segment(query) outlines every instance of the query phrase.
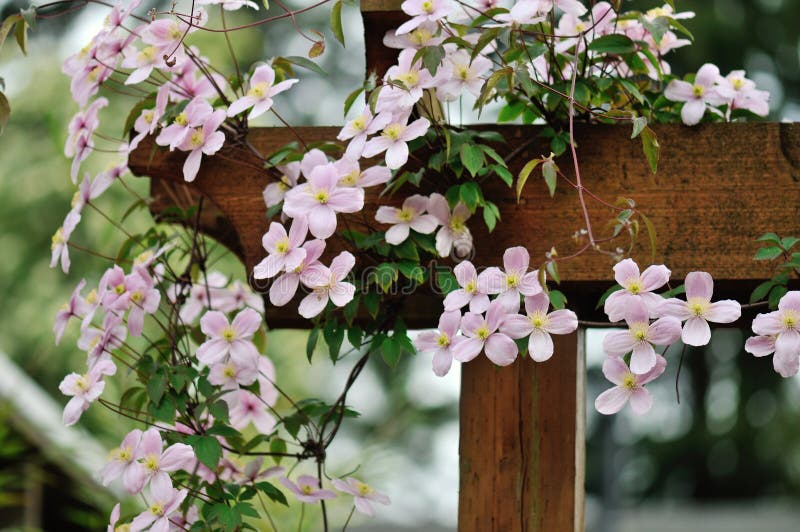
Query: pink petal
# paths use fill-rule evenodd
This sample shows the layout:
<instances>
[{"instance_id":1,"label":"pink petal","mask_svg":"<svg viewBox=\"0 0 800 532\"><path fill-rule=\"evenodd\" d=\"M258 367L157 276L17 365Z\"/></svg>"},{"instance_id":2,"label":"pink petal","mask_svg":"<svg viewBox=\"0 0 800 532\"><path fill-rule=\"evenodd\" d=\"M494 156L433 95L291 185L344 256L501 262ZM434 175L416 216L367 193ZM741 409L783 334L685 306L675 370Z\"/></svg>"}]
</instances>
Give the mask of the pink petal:
<instances>
[{"instance_id":1,"label":"pink petal","mask_svg":"<svg viewBox=\"0 0 800 532\"><path fill-rule=\"evenodd\" d=\"M439 331L446 333L452 338L456 333L461 323L461 313L457 311L448 311L443 313L440 317L438 325Z\"/></svg>"},{"instance_id":2,"label":"pink petal","mask_svg":"<svg viewBox=\"0 0 800 532\"><path fill-rule=\"evenodd\" d=\"M464 261L455 266L453 272L460 286L465 287L469 281L477 281L477 272L473 264L469 261Z\"/></svg>"},{"instance_id":3,"label":"pink petal","mask_svg":"<svg viewBox=\"0 0 800 532\"><path fill-rule=\"evenodd\" d=\"M641 274L642 292L650 292L663 286L668 282L671 272L665 265L651 265Z\"/></svg>"},{"instance_id":4,"label":"pink petal","mask_svg":"<svg viewBox=\"0 0 800 532\"><path fill-rule=\"evenodd\" d=\"M667 316L660 318L651 324L648 330L647 339L655 345L668 345L676 341L681 335L681 322L676 318Z\"/></svg>"},{"instance_id":5,"label":"pink petal","mask_svg":"<svg viewBox=\"0 0 800 532\"><path fill-rule=\"evenodd\" d=\"M387 230L385 234L385 238L386 242L393 245L397 245L402 243L408 238L410 229L408 224L403 223L401 224L394 225Z\"/></svg>"},{"instance_id":6,"label":"pink petal","mask_svg":"<svg viewBox=\"0 0 800 532\"><path fill-rule=\"evenodd\" d=\"M193 449L189 445L177 443L167 448L162 455L159 466L162 471L175 471L179 469L186 469L190 468L194 462L195 456Z\"/></svg>"},{"instance_id":7,"label":"pink petal","mask_svg":"<svg viewBox=\"0 0 800 532\"><path fill-rule=\"evenodd\" d=\"M779 302L778 307L779 310L792 310L800 312L800 291L790 291L783 296Z\"/></svg>"},{"instance_id":8,"label":"pink petal","mask_svg":"<svg viewBox=\"0 0 800 532\"><path fill-rule=\"evenodd\" d=\"M199 361L206 365L211 365L221 361L228 352L230 348L230 344L221 338L215 338L200 345L197 350L196 355Z\"/></svg>"},{"instance_id":9,"label":"pink petal","mask_svg":"<svg viewBox=\"0 0 800 532\"><path fill-rule=\"evenodd\" d=\"M636 384L642 386L654 380L661 375L665 371L667 363L666 359L660 355L656 355L656 362L653 368L645 373L636 376Z\"/></svg>"},{"instance_id":10,"label":"pink petal","mask_svg":"<svg viewBox=\"0 0 800 532\"><path fill-rule=\"evenodd\" d=\"M325 308L329 300L327 292L322 293L312 292L302 299L298 307L299 314L305 318L309 319L314 317L321 313Z\"/></svg>"},{"instance_id":11,"label":"pink petal","mask_svg":"<svg viewBox=\"0 0 800 532\"><path fill-rule=\"evenodd\" d=\"M407 144L401 141L397 141L389 145L386 151L386 164L389 169L397 169L403 166L408 161L409 151ZM366 146L369 147L369 142Z\"/></svg>"},{"instance_id":12,"label":"pink petal","mask_svg":"<svg viewBox=\"0 0 800 532\"><path fill-rule=\"evenodd\" d=\"M501 333L496 333L489 336L484 347L487 357L494 363L500 366L505 366L513 363L517 356L518 352L518 348L515 342L507 336Z\"/></svg>"},{"instance_id":13,"label":"pink petal","mask_svg":"<svg viewBox=\"0 0 800 532\"><path fill-rule=\"evenodd\" d=\"M194 181L199 170L202 157L202 151L199 149L195 149L190 153L185 162L183 168L183 174L185 181L190 182Z\"/></svg>"},{"instance_id":14,"label":"pink petal","mask_svg":"<svg viewBox=\"0 0 800 532\"><path fill-rule=\"evenodd\" d=\"M722 300L711 304L706 313L706 319L711 322L718 323L732 323L741 317L741 306L737 301L731 300Z\"/></svg>"},{"instance_id":15,"label":"pink petal","mask_svg":"<svg viewBox=\"0 0 800 532\"><path fill-rule=\"evenodd\" d=\"M551 358L554 350L554 346L551 336L546 332L537 329L533 331L529 339L529 353L534 361L541 362Z\"/></svg>"},{"instance_id":16,"label":"pink petal","mask_svg":"<svg viewBox=\"0 0 800 532\"><path fill-rule=\"evenodd\" d=\"M709 273L697 271L688 273L685 280L686 295L687 299L696 298L700 298L707 301L710 301L713 293L713 281L712 277Z\"/></svg>"},{"instance_id":17,"label":"pink petal","mask_svg":"<svg viewBox=\"0 0 800 532\"><path fill-rule=\"evenodd\" d=\"M295 295L299 284L299 275L295 273L286 273L275 280L270 288L269 292L270 302L276 306L282 306L288 303Z\"/></svg>"},{"instance_id":18,"label":"pink petal","mask_svg":"<svg viewBox=\"0 0 800 532\"><path fill-rule=\"evenodd\" d=\"M238 337L250 337L257 331L260 326L262 321L261 316L258 312L250 308L247 308L236 315L232 323L232 328L237 331Z\"/></svg>"},{"instance_id":19,"label":"pink petal","mask_svg":"<svg viewBox=\"0 0 800 532\"><path fill-rule=\"evenodd\" d=\"M711 336L710 328L706 320L700 317L692 317L686 322L682 331L681 338L685 344L693 346L701 346L706 345L710 342Z\"/></svg>"},{"instance_id":20,"label":"pink petal","mask_svg":"<svg viewBox=\"0 0 800 532\"><path fill-rule=\"evenodd\" d=\"M752 327L753 332L759 335L777 335L783 328L783 324L781 315L781 311L775 311L765 314L760 314L753 320Z\"/></svg>"},{"instance_id":21,"label":"pink petal","mask_svg":"<svg viewBox=\"0 0 800 532\"><path fill-rule=\"evenodd\" d=\"M657 361L656 354L652 345L647 342L637 342L633 349L630 361L630 369L635 374L644 374L651 370L655 366Z\"/></svg>"},{"instance_id":22,"label":"pink petal","mask_svg":"<svg viewBox=\"0 0 800 532\"><path fill-rule=\"evenodd\" d=\"M651 409L653 401L652 397L649 391L641 387L633 388L630 398L630 405L635 415L642 415L646 413Z\"/></svg>"},{"instance_id":23,"label":"pink petal","mask_svg":"<svg viewBox=\"0 0 800 532\"><path fill-rule=\"evenodd\" d=\"M775 338L771 336L757 336L748 338L745 343L745 350L755 356L760 357L766 356L772 354L775 350Z\"/></svg>"},{"instance_id":24,"label":"pink petal","mask_svg":"<svg viewBox=\"0 0 800 532\"><path fill-rule=\"evenodd\" d=\"M684 102L694 98L693 89L692 84L685 81L677 80L672 80L664 90L664 96L671 101Z\"/></svg>"},{"instance_id":25,"label":"pink petal","mask_svg":"<svg viewBox=\"0 0 800 532\"><path fill-rule=\"evenodd\" d=\"M633 349L637 342L635 338L627 331L616 331L610 332L603 338L603 349L608 355L617 356L621 356L633 350Z\"/></svg>"},{"instance_id":26,"label":"pink petal","mask_svg":"<svg viewBox=\"0 0 800 532\"><path fill-rule=\"evenodd\" d=\"M577 315L572 311L565 309L561 309L548 314L548 324L545 330L550 333L555 334L568 334L574 332L578 327L578 322Z\"/></svg>"},{"instance_id":27,"label":"pink petal","mask_svg":"<svg viewBox=\"0 0 800 532\"><path fill-rule=\"evenodd\" d=\"M475 313L481 313L485 312L488 308L490 304L490 300L488 295L482 294L477 294L472 297L469 307L469 311Z\"/></svg>"},{"instance_id":28,"label":"pink petal","mask_svg":"<svg viewBox=\"0 0 800 532\"><path fill-rule=\"evenodd\" d=\"M333 285L329 291L330 300L338 307L342 307L348 304L353 299L355 292L355 287L353 284L346 282L339 282Z\"/></svg>"},{"instance_id":29,"label":"pink petal","mask_svg":"<svg viewBox=\"0 0 800 532\"><path fill-rule=\"evenodd\" d=\"M485 324L485 321L481 315L469 312L464 315L461 321L461 328L464 334L470 335L474 335L475 330L481 327Z\"/></svg>"},{"instance_id":30,"label":"pink petal","mask_svg":"<svg viewBox=\"0 0 800 532\"><path fill-rule=\"evenodd\" d=\"M690 318L693 314L689 309L686 302L676 298L671 298L662 301L657 311L658 316L669 316L674 317L682 321Z\"/></svg>"},{"instance_id":31,"label":"pink petal","mask_svg":"<svg viewBox=\"0 0 800 532\"><path fill-rule=\"evenodd\" d=\"M327 205L337 212L346 213L352 213L360 211L363 207L364 203L364 190L360 188L346 187L335 189L330 196Z\"/></svg>"},{"instance_id":32,"label":"pink petal","mask_svg":"<svg viewBox=\"0 0 800 532\"><path fill-rule=\"evenodd\" d=\"M330 270L335 280L341 280L345 278L353 268L355 264L355 258L349 251L343 251L333 259L330 266Z\"/></svg>"},{"instance_id":33,"label":"pink petal","mask_svg":"<svg viewBox=\"0 0 800 532\"><path fill-rule=\"evenodd\" d=\"M201 330L206 336L217 337L221 336L223 331L229 324L228 320L222 312L216 311L207 311L200 320Z\"/></svg>"},{"instance_id":34,"label":"pink petal","mask_svg":"<svg viewBox=\"0 0 800 532\"><path fill-rule=\"evenodd\" d=\"M775 350L776 354L787 354L800 355L800 333L794 329L790 329L778 334L775 343Z\"/></svg>"},{"instance_id":35,"label":"pink petal","mask_svg":"<svg viewBox=\"0 0 800 532\"><path fill-rule=\"evenodd\" d=\"M602 366L602 370L605 377L611 382L619 386L623 381L623 379L630 371L623 359L615 356L611 356L606 358Z\"/></svg>"},{"instance_id":36,"label":"pink petal","mask_svg":"<svg viewBox=\"0 0 800 532\"><path fill-rule=\"evenodd\" d=\"M435 353L432 362L433 371L435 375L441 377L447 374L452 366L453 356L449 349L438 349Z\"/></svg>"},{"instance_id":37,"label":"pink petal","mask_svg":"<svg viewBox=\"0 0 800 532\"><path fill-rule=\"evenodd\" d=\"M699 123L705 113L706 105L704 101L699 99L697 100L690 100L686 102L681 110L681 118L685 125L695 125Z\"/></svg>"},{"instance_id":38,"label":"pink petal","mask_svg":"<svg viewBox=\"0 0 800 532\"><path fill-rule=\"evenodd\" d=\"M506 275L498 267L489 267L478 275L477 279L479 292L487 294L497 294L504 290L506 286Z\"/></svg>"},{"instance_id":39,"label":"pink petal","mask_svg":"<svg viewBox=\"0 0 800 532\"><path fill-rule=\"evenodd\" d=\"M787 378L791 377L797 374L800 367L800 358L797 353L786 352L779 355L777 352L773 358L773 364L775 371L779 373L782 377Z\"/></svg>"},{"instance_id":40,"label":"pink petal","mask_svg":"<svg viewBox=\"0 0 800 532\"><path fill-rule=\"evenodd\" d=\"M429 234L433 232L437 227L439 225L437 219L432 215L425 214L418 217L410 222L410 227L415 231L422 234Z\"/></svg>"},{"instance_id":41,"label":"pink petal","mask_svg":"<svg viewBox=\"0 0 800 532\"><path fill-rule=\"evenodd\" d=\"M336 215L332 209L326 205L317 205L311 209L308 215L308 223L311 234L317 238L326 239L334 234L337 224Z\"/></svg>"},{"instance_id":42,"label":"pink petal","mask_svg":"<svg viewBox=\"0 0 800 532\"><path fill-rule=\"evenodd\" d=\"M505 271L510 274L513 272L521 275L527 272L530 260L528 251L523 247L519 246L507 249L504 253L503 260Z\"/></svg>"},{"instance_id":43,"label":"pink petal","mask_svg":"<svg viewBox=\"0 0 800 532\"><path fill-rule=\"evenodd\" d=\"M631 393L627 389L619 387L613 387L600 394L595 401L595 409L600 413L606 415L610 415L618 413L623 408L630 397Z\"/></svg>"},{"instance_id":44,"label":"pink petal","mask_svg":"<svg viewBox=\"0 0 800 532\"><path fill-rule=\"evenodd\" d=\"M468 338L455 345L452 349L453 358L463 363L471 361L483 350L484 342L477 338Z\"/></svg>"},{"instance_id":45,"label":"pink petal","mask_svg":"<svg viewBox=\"0 0 800 532\"><path fill-rule=\"evenodd\" d=\"M640 272L637 264L632 259L628 258L619 262L613 267L615 280L623 287L627 287L627 286L631 280L639 280Z\"/></svg>"},{"instance_id":46,"label":"pink petal","mask_svg":"<svg viewBox=\"0 0 800 532\"><path fill-rule=\"evenodd\" d=\"M450 209L447 200L440 194L434 193L430 195L428 203L428 212L435 216L441 225L448 225L450 218Z\"/></svg>"},{"instance_id":47,"label":"pink petal","mask_svg":"<svg viewBox=\"0 0 800 532\"><path fill-rule=\"evenodd\" d=\"M491 303L486 315L486 322L490 331L495 331L500 328L505 318L509 312L506 305L498 299ZM518 295L517 297L517 303L518 301Z\"/></svg>"}]
</instances>

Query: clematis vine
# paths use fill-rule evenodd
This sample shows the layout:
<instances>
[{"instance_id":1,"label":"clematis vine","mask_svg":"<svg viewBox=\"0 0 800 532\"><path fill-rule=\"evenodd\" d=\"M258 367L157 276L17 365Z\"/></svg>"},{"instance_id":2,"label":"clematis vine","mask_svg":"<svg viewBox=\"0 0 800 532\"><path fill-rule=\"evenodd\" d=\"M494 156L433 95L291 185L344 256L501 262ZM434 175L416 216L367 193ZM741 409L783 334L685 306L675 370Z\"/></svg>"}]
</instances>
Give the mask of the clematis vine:
<instances>
[{"instance_id":1,"label":"clematis vine","mask_svg":"<svg viewBox=\"0 0 800 532\"><path fill-rule=\"evenodd\" d=\"M630 367L632 372L638 375L643 375L652 369L656 364L658 359L654 349L654 345L668 346L678 340L681 335L681 323L677 318L670 316L659 318L651 324L648 310L644 302L634 299L629 299L625 320L629 329L625 331L614 331L607 334L603 341L603 349L610 356L620 357L631 352Z\"/></svg>"}]
</instances>

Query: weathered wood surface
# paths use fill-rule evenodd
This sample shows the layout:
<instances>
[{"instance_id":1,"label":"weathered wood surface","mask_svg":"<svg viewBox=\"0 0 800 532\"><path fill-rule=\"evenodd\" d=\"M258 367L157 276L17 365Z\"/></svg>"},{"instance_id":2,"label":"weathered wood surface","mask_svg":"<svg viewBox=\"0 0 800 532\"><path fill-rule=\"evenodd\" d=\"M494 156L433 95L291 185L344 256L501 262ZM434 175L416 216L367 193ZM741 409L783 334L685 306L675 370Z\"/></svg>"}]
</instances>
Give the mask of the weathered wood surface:
<instances>
[{"instance_id":1,"label":"weathered wood surface","mask_svg":"<svg viewBox=\"0 0 800 532\"><path fill-rule=\"evenodd\" d=\"M584 374L583 331L555 339L555 355L550 361L536 364L528 356L509 367L499 369L482 356L463 366L460 406L460 477L459 530L463 532L549 531L566 532L583 530L584 426L585 417L582 379Z\"/></svg>"},{"instance_id":2,"label":"weathered wood surface","mask_svg":"<svg viewBox=\"0 0 800 532\"><path fill-rule=\"evenodd\" d=\"M722 288L739 288L769 274L768 266L751 261L758 246L754 239L767 231L795 235L800 229L800 124L755 123L751 124L712 124L691 128L678 125L654 125L662 151L658 174L650 173L638 140L629 140L629 128L619 126L577 125L576 137L583 181L588 190L611 203L621 196L632 198L656 226L658 241L656 260L672 268L673 278L680 279L689 271L700 269L711 273ZM530 251L534 265L545 261L545 254L554 244L562 257L579 247L570 237L584 225L575 190L562 180L553 199L536 173L530 179L518 204L514 192L498 180L489 184L486 195L498 204L503 218L490 236L478 215L469 222L476 244L475 263L485 266L498 264L506 247L523 244ZM239 238L224 243L240 254L249 272L265 255L260 240L268 225L261 192L272 177L262 170L257 157L243 147L233 147L212 158L205 158L197 179L190 186L207 197L229 221ZM562 262L560 267L565 289L584 319L593 318L594 300L613 282L609 257L589 252L577 260ZM129 159L132 172L182 185L181 166L186 154L161 150L145 140ZM271 153L294 139L284 128L252 129L248 140L263 154ZM435 325L439 310L429 295L408 304L406 315L411 326ZM376 192L369 195L365 212L343 218L339 226L382 228L372 218L379 202ZM507 152L537 136L538 126L504 126L498 128L508 140ZM603 224L612 217L614 211L588 199L596 235L609 234ZM515 174L528 159L549 153L546 145L536 141L508 165ZM338 128L300 128L296 130L308 142L334 139ZM643 265L651 262L648 236L642 231L633 254ZM275 325L301 325L282 312L272 317ZM573 180L572 165L566 156L557 161L561 169ZM397 204L402 198L383 198L379 201ZM330 244L332 253L337 247L336 238Z\"/></svg>"}]
</instances>

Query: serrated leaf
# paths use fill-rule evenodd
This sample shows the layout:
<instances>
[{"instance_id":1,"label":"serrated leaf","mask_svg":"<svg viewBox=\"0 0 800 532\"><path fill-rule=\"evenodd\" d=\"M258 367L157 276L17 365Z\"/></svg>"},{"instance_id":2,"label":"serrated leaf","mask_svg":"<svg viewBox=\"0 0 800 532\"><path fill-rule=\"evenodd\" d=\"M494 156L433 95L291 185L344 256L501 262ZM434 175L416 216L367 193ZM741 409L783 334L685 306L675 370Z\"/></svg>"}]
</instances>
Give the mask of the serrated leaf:
<instances>
[{"instance_id":1,"label":"serrated leaf","mask_svg":"<svg viewBox=\"0 0 800 532\"><path fill-rule=\"evenodd\" d=\"M212 470L216 470L220 458L222 454L222 449L217 439L211 436L192 435L186 438L193 449L198 460Z\"/></svg>"},{"instance_id":2,"label":"serrated leaf","mask_svg":"<svg viewBox=\"0 0 800 532\"><path fill-rule=\"evenodd\" d=\"M532 172L542 161L541 159L535 159L528 161L519 173L516 186L517 200L519 202L523 188L528 178Z\"/></svg>"},{"instance_id":3,"label":"serrated leaf","mask_svg":"<svg viewBox=\"0 0 800 532\"><path fill-rule=\"evenodd\" d=\"M598 38L589 43L588 50L599 53L606 53L618 55L634 52L636 48L634 42L627 36L620 34L610 34Z\"/></svg>"},{"instance_id":4,"label":"serrated leaf","mask_svg":"<svg viewBox=\"0 0 800 532\"><path fill-rule=\"evenodd\" d=\"M331 30L335 38L345 47L345 40L342 23L342 17L341 13L342 9L342 0L337 0L334 4L331 10L330 22Z\"/></svg>"},{"instance_id":5,"label":"serrated leaf","mask_svg":"<svg viewBox=\"0 0 800 532\"><path fill-rule=\"evenodd\" d=\"M768 247L764 248L760 248L756 253L753 260L772 260L782 255L783 251L780 247Z\"/></svg>"},{"instance_id":6,"label":"serrated leaf","mask_svg":"<svg viewBox=\"0 0 800 532\"><path fill-rule=\"evenodd\" d=\"M283 439L279 438L273 438L270 442L269 448L271 453L286 453L287 449L286 443ZM274 460L276 464L279 464L283 457L281 456L273 456L273 460Z\"/></svg>"},{"instance_id":7,"label":"serrated leaf","mask_svg":"<svg viewBox=\"0 0 800 532\"><path fill-rule=\"evenodd\" d=\"M288 507L288 502L284 494L270 482L262 481L255 484L256 488L257 488L265 494L273 501Z\"/></svg>"},{"instance_id":8,"label":"serrated leaf","mask_svg":"<svg viewBox=\"0 0 800 532\"><path fill-rule=\"evenodd\" d=\"M441 44L436 46L429 46L422 49L422 61L425 68L429 71L431 75L436 75L436 74L446 54L444 48Z\"/></svg>"},{"instance_id":9,"label":"serrated leaf","mask_svg":"<svg viewBox=\"0 0 800 532\"><path fill-rule=\"evenodd\" d=\"M657 171L657 167L659 158L660 148L655 132L647 125L641 132L642 144L644 153L652 172L655 174Z\"/></svg>"}]
</instances>

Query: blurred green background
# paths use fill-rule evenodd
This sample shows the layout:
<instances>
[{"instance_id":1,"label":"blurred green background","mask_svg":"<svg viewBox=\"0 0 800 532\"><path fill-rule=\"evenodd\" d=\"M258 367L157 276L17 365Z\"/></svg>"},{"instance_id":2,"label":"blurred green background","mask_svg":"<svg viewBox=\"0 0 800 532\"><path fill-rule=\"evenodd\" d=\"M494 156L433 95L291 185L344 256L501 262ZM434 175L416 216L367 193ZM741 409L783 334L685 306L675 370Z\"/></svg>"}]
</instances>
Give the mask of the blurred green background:
<instances>
[{"instance_id":1,"label":"blurred green background","mask_svg":"<svg viewBox=\"0 0 800 532\"><path fill-rule=\"evenodd\" d=\"M591 402L606 385L599 375L601 332L589 332L587 479L587 526L589 530L798 530L800 483L800 386L797 379L783 380L773 372L769 361L754 359L741 351L744 332L717 331L713 349L688 351L682 377L682 402L674 403L674 363L655 388L657 406L645 419L594 416ZM85 355L75 347L76 331L71 327L58 347L53 345L52 318L82 277L95 284L104 265L100 259L73 251L70 276L48 268L51 235L61 223L74 190L63 150L67 123L78 107L69 99L68 79L60 73L60 61L83 45L106 11L89 7L68 18L40 23L31 36L29 57L23 58L11 42L0 53L0 70L12 107L11 120L0 140L0 269L0 349L60 404L66 401L56 388L64 375L83 366ZM353 406L364 415L348 425L331 451L331 470L341 474L363 463L358 474L390 494L394 504L373 521L355 518L355 527L429 530L454 528L457 496L457 370L440 380L431 375L428 360L421 357L389 370L379 361L370 365L352 392ZM740 67L772 94L772 120L800 118L800 2L793 0L677 0L678 8L698 13L687 25L696 37L696 45L673 52L669 58L675 73L694 71L704 62L715 62L724 73ZM10 511L32 489L23 480L38 475L67 509L40 523L47 530L57 530L52 523L81 523L88 529L99 529L116 497L95 487L87 473L67 475L36 447L45 446L17 429L29 414L6 405L0 412L0 528L19 516ZM279 109L295 124L341 124L344 96L360 84L364 70L362 29L357 7L344 7L348 44L346 53L332 38L319 64L331 74L327 77L304 73L292 99L282 99ZM322 355L311 368L305 360L305 333L275 330L268 335L268 353L276 363L279 381L296 395L334 396L352 362L331 368ZM285 20L266 29L235 34L232 39L244 65L272 55L304 55L309 46ZM88 211L73 240L86 248L115 252L125 237ZM80 423L103 447L113 448L129 427L126 420L93 406ZM131 199L114 187L100 202L108 211L122 213ZM328 34L326 9L302 15L298 22ZM116 159L113 154L96 154L84 168L95 174ZM121 124L125 106L116 104L101 114L107 124ZM137 228L147 223L147 214L139 211L126 222ZM0 1L3 16L25 5L14 1ZM203 54L223 59L224 47L204 46ZM231 263L221 266L226 273L244 278L243 268ZM228 16L231 23L253 20L244 12ZM145 180L127 179L141 193L148 191ZM349 508L335 508L334 520L343 521ZM626 4L650 8L657 3L637 0ZM76 488L68 493L58 489L67 481ZM286 524L297 517L285 514ZM287 2L298 8L307 3Z\"/></svg>"}]
</instances>

